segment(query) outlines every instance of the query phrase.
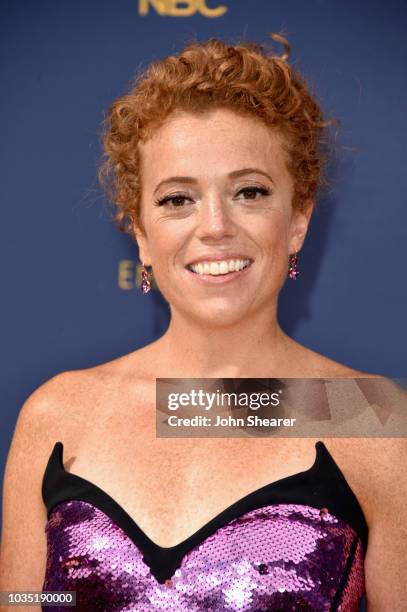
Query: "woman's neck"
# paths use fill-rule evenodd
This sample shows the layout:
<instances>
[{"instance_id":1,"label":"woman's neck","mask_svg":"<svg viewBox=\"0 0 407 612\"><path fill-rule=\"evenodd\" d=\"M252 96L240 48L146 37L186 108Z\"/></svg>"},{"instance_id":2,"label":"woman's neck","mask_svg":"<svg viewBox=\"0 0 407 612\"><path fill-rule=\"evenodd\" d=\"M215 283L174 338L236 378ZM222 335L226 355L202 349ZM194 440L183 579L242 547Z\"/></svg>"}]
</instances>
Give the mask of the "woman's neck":
<instances>
[{"instance_id":1,"label":"woman's neck","mask_svg":"<svg viewBox=\"0 0 407 612\"><path fill-rule=\"evenodd\" d=\"M174 315L166 332L155 344L159 355L158 359L165 369L168 377L237 377L269 377L271 372L281 369L289 358L289 348L296 344L280 328L274 313L264 312L260 315L227 327L205 325L197 321L186 320L180 316Z\"/></svg>"}]
</instances>

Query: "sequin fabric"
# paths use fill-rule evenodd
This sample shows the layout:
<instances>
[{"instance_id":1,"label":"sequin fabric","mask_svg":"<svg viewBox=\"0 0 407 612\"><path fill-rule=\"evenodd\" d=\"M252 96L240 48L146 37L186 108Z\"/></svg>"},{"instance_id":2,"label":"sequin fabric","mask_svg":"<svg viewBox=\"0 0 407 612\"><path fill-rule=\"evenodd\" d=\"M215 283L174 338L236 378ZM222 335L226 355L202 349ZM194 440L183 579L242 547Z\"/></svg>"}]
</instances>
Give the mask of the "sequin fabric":
<instances>
[{"instance_id":1,"label":"sequin fabric","mask_svg":"<svg viewBox=\"0 0 407 612\"><path fill-rule=\"evenodd\" d=\"M352 528L325 509L317 509L306 505L276 504L249 511L219 528L202 542L187 552L173 575L164 583L158 582L143 559L143 554L126 533L98 508L84 501L64 501L55 505L50 514L46 529L48 547L46 573L42 590L76 590L77 604L75 610L86 612L100 611L147 612L159 610L182 612L217 611L242 611L246 612L275 611L327 611L332 609L348 612L358 611L364 590L364 573L361 541ZM67 612L71 607L46 606L45 610Z\"/></svg>"}]
</instances>

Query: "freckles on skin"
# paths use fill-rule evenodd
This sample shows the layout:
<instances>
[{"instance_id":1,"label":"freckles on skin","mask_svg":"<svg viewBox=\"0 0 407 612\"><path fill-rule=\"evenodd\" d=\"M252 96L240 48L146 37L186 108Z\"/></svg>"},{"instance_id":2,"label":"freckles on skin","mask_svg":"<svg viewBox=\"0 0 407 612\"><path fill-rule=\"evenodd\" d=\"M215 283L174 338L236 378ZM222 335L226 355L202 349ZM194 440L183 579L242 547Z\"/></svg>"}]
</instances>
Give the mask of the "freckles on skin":
<instances>
[{"instance_id":1,"label":"freckles on skin","mask_svg":"<svg viewBox=\"0 0 407 612\"><path fill-rule=\"evenodd\" d=\"M149 140L140 144L141 176L142 191L141 216L146 236L139 241L141 259L153 266L153 272L160 290L172 307L194 313L202 319L218 315L237 320L263 305L269 304L272 297L277 295L286 275L292 206L293 182L286 166L285 154L280 136L255 118L241 116L229 110L218 110L199 116L183 113L173 117L157 130ZM255 261L252 269L243 280L216 288L197 283L186 276L185 265L201 254L216 251L218 247L246 254ZM156 206L155 199L175 195L181 193L187 196L182 207ZM240 190L248 185L266 187L270 194L256 194L254 199L243 197ZM233 178L228 174L244 168L258 168L270 176L271 180L260 174L252 172ZM194 184L180 181L168 183L156 190L161 181L174 176L186 176L195 179ZM210 229L218 222L224 228L217 234ZM226 213L222 222L222 207Z\"/></svg>"},{"instance_id":2,"label":"freckles on skin","mask_svg":"<svg viewBox=\"0 0 407 612\"><path fill-rule=\"evenodd\" d=\"M282 147L282 138L256 118L244 117L226 109L219 109L203 116L180 113L168 119L166 123L158 129L148 141L140 144L142 184L142 196L141 211L146 230L149 223L171 217L163 208L153 207L154 189L163 179L173 176L189 176L197 178L207 190L220 184L220 180L231 171L247 167L257 167L268 171L273 180L273 211L283 212L286 219L291 213L291 202L293 194L292 178L286 167L286 154ZM159 194L181 189L183 184L166 185ZM265 206L265 211L271 207Z\"/></svg>"}]
</instances>

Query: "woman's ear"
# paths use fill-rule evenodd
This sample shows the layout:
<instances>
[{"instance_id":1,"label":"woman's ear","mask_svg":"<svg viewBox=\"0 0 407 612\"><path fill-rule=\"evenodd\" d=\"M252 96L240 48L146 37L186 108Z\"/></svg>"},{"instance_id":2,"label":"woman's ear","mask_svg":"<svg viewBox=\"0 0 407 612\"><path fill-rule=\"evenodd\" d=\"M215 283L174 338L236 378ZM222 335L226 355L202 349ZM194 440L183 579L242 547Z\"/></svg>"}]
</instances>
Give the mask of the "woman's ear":
<instances>
[{"instance_id":1,"label":"woman's ear","mask_svg":"<svg viewBox=\"0 0 407 612\"><path fill-rule=\"evenodd\" d=\"M311 198L304 203L302 209L293 210L290 227L289 246L289 253L299 252L302 248L309 225L309 224L314 207L314 201Z\"/></svg>"},{"instance_id":2,"label":"woman's ear","mask_svg":"<svg viewBox=\"0 0 407 612\"><path fill-rule=\"evenodd\" d=\"M148 246L148 240L145 232L143 228L135 223L134 222L132 227L133 231L133 235L135 239L138 246L140 260L147 266L151 266L151 259L150 252Z\"/></svg>"}]
</instances>

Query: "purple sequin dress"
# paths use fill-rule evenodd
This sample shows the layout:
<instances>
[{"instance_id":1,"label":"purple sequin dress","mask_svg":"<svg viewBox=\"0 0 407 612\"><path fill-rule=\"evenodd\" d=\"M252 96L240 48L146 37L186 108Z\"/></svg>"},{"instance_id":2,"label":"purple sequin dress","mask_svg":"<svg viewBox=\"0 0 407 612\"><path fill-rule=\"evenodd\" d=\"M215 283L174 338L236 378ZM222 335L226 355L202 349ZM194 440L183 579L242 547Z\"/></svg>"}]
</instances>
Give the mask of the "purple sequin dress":
<instances>
[{"instance_id":1,"label":"purple sequin dress","mask_svg":"<svg viewBox=\"0 0 407 612\"><path fill-rule=\"evenodd\" d=\"M220 611L337 611L347 612L360 611L365 592L363 561L367 544L367 525L358 501L323 443L317 442L315 464L308 470L267 485L236 502L187 539L175 546L166 548L156 545L109 495L92 483L63 469L62 442L57 442L54 447L44 475L42 493L48 512L46 531L48 549L43 591L76 591L76 607L46 606L43 610L68 612L69 608L86 612L146 611L165 610L177 612Z\"/></svg>"}]
</instances>

